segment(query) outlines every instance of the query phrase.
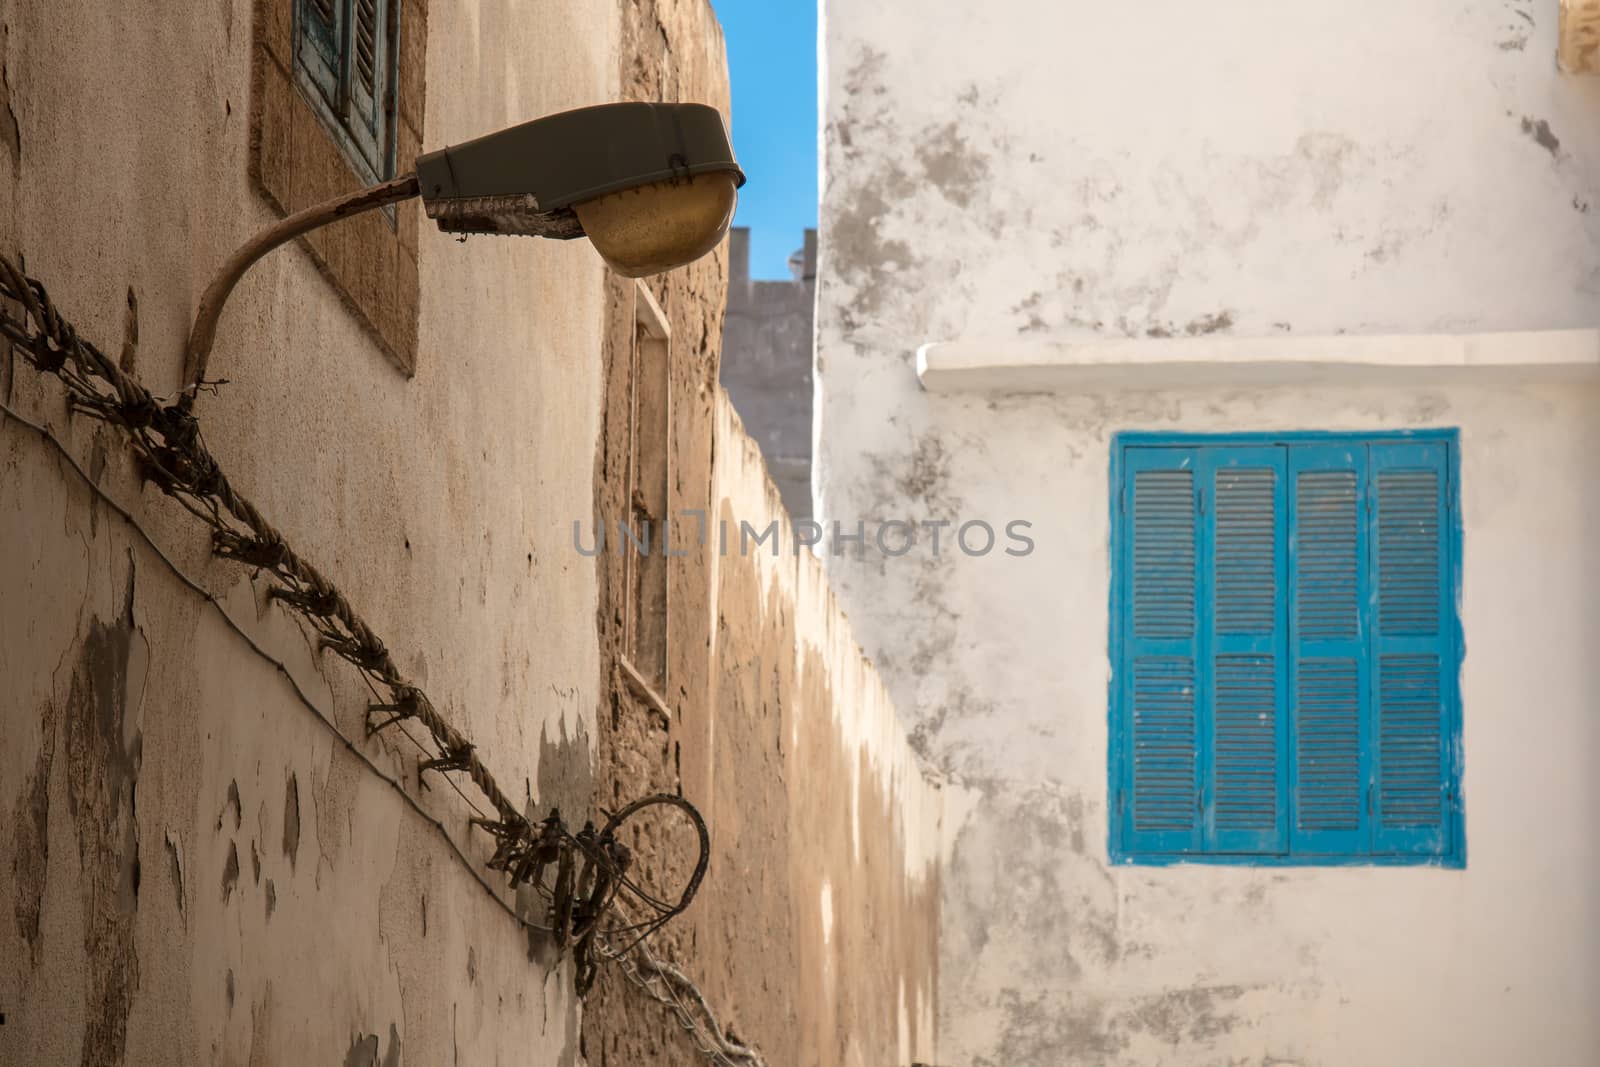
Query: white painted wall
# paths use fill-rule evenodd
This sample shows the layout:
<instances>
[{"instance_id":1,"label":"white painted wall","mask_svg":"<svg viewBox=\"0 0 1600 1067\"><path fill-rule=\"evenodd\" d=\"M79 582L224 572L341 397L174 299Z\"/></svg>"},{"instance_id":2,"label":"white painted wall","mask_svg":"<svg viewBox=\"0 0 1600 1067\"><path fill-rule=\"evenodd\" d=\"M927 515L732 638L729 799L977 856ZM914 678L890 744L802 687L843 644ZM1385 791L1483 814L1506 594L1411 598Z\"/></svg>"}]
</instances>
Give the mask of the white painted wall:
<instances>
[{"instance_id":1,"label":"white painted wall","mask_svg":"<svg viewBox=\"0 0 1600 1067\"><path fill-rule=\"evenodd\" d=\"M948 776L940 981L940 1058L948 1064L1387 1065L1600 1063L1600 776L1600 688L1586 662L1599 643L1600 541L1600 390L1591 384L1482 381L1445 373L1436 381L1129 389L1114 380L1045 395L927 394L917 384L913 352L927 342L1473 333L1600 326L1600 84L1555 73L1556 3L1445 0L1251 3L824 3L824 173L818 319L816 488L825 520L1029 519L1038 548L1027 558L911 555L829 557L831 580L925 759ZM1110 868L1106 850L1107 482L1112 434L1120 430L1388 429L1418 425L1461 428L1464 527L1466 869Z\"/></svg>"}]
</instances>

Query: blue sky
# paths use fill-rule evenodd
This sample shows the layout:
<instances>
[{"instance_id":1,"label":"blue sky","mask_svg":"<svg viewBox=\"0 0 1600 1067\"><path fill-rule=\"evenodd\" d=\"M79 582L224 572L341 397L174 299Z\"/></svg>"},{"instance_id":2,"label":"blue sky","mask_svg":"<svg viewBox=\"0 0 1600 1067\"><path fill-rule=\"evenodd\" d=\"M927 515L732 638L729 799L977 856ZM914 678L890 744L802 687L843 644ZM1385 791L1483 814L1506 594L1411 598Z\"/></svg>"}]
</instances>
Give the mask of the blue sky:
<instances>
[{"instance_id":1,"label":"blue sky","mask_svg":"<svg viewBox=\"0 0 1600 1067\"><path fill-rule=\"evenodd\" d=\"M803 229L817 225L816 0L712 0L725 34L732 92L732 141L748 182L742 191L734 224L751 228L751 276L760 279L789 279L787 259L803 242Z\"/></svg>"}]
</instances>

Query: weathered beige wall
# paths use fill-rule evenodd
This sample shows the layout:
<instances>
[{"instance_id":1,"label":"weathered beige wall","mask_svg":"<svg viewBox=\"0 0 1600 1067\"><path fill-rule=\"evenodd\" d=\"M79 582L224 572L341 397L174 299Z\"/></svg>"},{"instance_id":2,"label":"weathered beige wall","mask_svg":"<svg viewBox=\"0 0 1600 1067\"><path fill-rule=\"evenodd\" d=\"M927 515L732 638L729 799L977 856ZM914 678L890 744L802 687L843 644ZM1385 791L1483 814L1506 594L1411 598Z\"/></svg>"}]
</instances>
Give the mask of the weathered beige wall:
<instances>
[{"instance_id":1,"label":"weathered beige wall","mask_svg":"<svg viewBox=\"0 0 1600 1067\"><path fill-rule=\"evenodd\" d=\"M682 518L679 571L706 575L700 584L677 583L670 617L673 657L664 717L624 690L602 719L603 773L682 792L706 818L713 842L708 877L692 907L652 942L660 955L691 973L732 1034L760 1050L770 1067L871 1067L935 1062L941 793L925 779L886 690L833 598L820 562L801 548L754 440L745 433L724 391L711 393L709 416L692 421L689 445L706 445L710 462L674 514ZM700 1063L686 1038L662 1038L660 1008L633 995L614 971L607 971L585 1011L587 1061L594 1067ZM640 870L663 876L663 887L681 885L686 870L665 835L631 842ZM775 536L742 551L741 523ZM684 509L705 511L705 540Z\"/></svg>"},{"instance_id":2,"label":"weathered beige wall","mask_svg":"<svg viewBox=\"0 0 1600 1067\"><path fill-rule=\"evenodd\" d=\"M719 559L707 549L673 565L673 758L648 734L603 731L595 713L614 699L600 593L607 572L572 551L571 521L594 514L608 292L617 292L586 245L475 238L460 246L423 226L418 375L405 380L354 321L299 247L277 252L248 276L230 304L210 370L230 383L198 403L208 442L239 487L345 590L406 671L478 744L503 784L574 813L588 809L596 786L624 798L680 784L711 822L716 854L704 895L660 943L769 1063L881 1064L933 1059L938 794L924 784L889 703L810 558ZM32 435L7 422L0 431L0 887L0 1063L574 1063L696 1062L662 1011L607 975L580 1019L567 972L530 947L426 824L297 702L290 687ZM175 389L191 307L217 261L272 215L247 178L250 2L162 21L31 0L0 6L0 237L92 339L117 352L130 289L139 307L134 374L157 393ZM728 100L720 31L705 0L579 4L542 5L535 20L512 2L432 3L429 14L427 148L558 109L613 98ZM351 736L360 736L366 692L347 664L324 656L240 568L211 560L206 533L172 502L140 486L116 435L67 418L58 388L19 362L0 377L0 399L55 427L95 476ZM673 323L673 507L705 507L764 526L783 515L757 454L714 385L726 262L721 253L650 284ZM437 785L421 801L481 861L461 798ZM363 749L416 793L415 755L390 734Z\"/></svg>"},{"instance_id":3,"label":"weathered beige wall","mask_svg":"<svg viewBox=\"0 0 1600 1067\"><path fill-rule=\"evenodd\" d=\"M723 390L716 403L711 661L714 669L713 760L704 781L684 784L704 791L715 846L713 869L718 878L696 927L709 933L707 966L717 969L713 986L770 1054L769 1063L873 1067L938 1062L935 1045L941 793L926 780L891 699L834 598L821 563L806 549L795 550L795 535L754 440L746 434ZM779 548L741 544L741 522L760 532L777 523Z\"/></svg>"},{"instance_id":4,"label":"weathered beige wall","mask_svg":"<svg viewBox=\"0 0 1600 1067\"><path fill-rule=\"evenodd\" d=\"M0 424L0 1005L0 1063L399 1063L570 1062L576 1051L576 1011L565 970L549 971L428 827L296 703L284 679L246 649L32 434ZM480 238L459 244L423 225L421 340L416 378L406 380L351 318L299 247L280 250L250 273L229 305L210 370L230 383L197 405L207 439L235 484L344 589L410 674L481 747L503 784L545 799L565 781L572 806L585 804L600 683L594 570L569 558L570 520L589 513L599 404L603 269L586 244ZM0 236L87 336L117 352L130 290L139 306L135 376L159 394L178 385L180 344L197 296L220 259L272 215L247 178L251 0L150 10L78 0L6 0L0 8ZM619 43L615 9L564 0L528 7L506 0L432 0L425 147L435 147L544 113L616 97ZM211 560L206 533L173 503L139 485L115 434L67 418L58 389L18 363L7 402L54 426L105 487L291 671L349 735L359 736L365 691L347 664L313 654L303 634L232 565ZM479 858L460 797L437 786L421 800ZM415 789L414 754L390 739L364 749Z\"/></svg>"},{"instance_id":5,"label":"weathered beige wall","mask_svg":"<svg viewBox=\"0 0 1600 1067\"><path fill-rule=\"evenodd\" d=\"M937 885L935 846L941 799L921 778L891 703L832 599L817 560L795 557L788 521L759 455L717 384L727 264L727 246L688 268L646 282L671 327L670 511L678 555L668 560L668 663L663 716L620 679L622 558L611 550L594 559L601 589L599 626L610 685L598 717L599 793L610 804L650 790L680 791L705 814L714 845L707 880L691 908L652 940L655 951L693 976L732 1033L760 1050L770 1066L937 1063L934 1052ZM623 96L698 100L727 108L723 41L706 0L625 0L620 55ZM662 1008L639 997L614 969L606 969L585 1007L583 1045L591 1067L638 1067L703 1063L687 1039L664 1028ZM612 395L596 459L596 521L612 524L628 513L621 470L628 447L621 395ZM733 526L785 524L781 557L721 555L715 536L697 544L695 511ZM615 279L609 289L608 373L615 392L634 329L632 285ZM688 869L681 841L661 837L632 841L640 874L676 888Z\"/></svg>"}]
</instances>

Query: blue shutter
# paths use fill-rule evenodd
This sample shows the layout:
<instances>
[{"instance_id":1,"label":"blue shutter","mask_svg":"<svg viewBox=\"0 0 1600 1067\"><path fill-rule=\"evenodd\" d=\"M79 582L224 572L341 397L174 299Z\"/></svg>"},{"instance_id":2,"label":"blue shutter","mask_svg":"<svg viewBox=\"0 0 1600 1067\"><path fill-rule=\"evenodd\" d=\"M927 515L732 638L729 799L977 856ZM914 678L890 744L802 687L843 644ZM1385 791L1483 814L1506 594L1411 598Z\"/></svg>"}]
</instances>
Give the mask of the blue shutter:
<instances>
[{"instance_id":1,"label":"blue shutter","mask_svg":"<svg viewBox=\"0 0 1600 1067\"><path fill-rule=\"evenodd\" d=\"M1369 732L1366 696L1368 664L1362 621L1366 601L1367 547L1362 504L1367 478L1367 446L1362 442L1293 446L1289 458L1293 528L1289 552L1291 576L1289 606L1291 653L1293 830L1291 848L1295 854L1358 854L1367 850L1367 800Z\"/></svg>"},{"instance_id":2,"label":"blue shutter","mask_svg":"<svg viewBox=\"0 0 1600 1067\"><path fill-rule=\"evenodd\" d=\"M1197 851L1201 843L1198 780L1198 545L1195 452L1184 449L1128 449L1125 458L1122 589L1124 652L1120 685L1122 721L1121 793L1123 842L1130 853L1173 853Z\"/></svg>"},{"instance_id":3,"label":"blue shutter","mask_svg":"<svg viewBox=\"0 0 1600 1067\"><path fill-rule=\"evenodd\" d=\"M342 114L341 88L347 0L295 0L295 50L298 64L335 114Z\"/></svg>"},{"instance_id":4,"label":"blue shutter","mask_svg":"<svg viewBox=\"0 0 1600 1067\"><path fill-rule=\"evenodd\" d=\"M1450 731L1447 720L1453 643L1447 506L1449 469L1444 443L1371 444L1371 612L1373 623L1373 695L1375 743L1373 775L1374 802L1372 846L1375 853L1443 855L1452 848Z\"/></svg>"},{"instance_id":5,"label":"blue shutter","mask_svg":"<svg viewBox=\"0 0 1600 1067\"><path fill-rule=\"evenodd\" d=\"M1118 611L1113 752L1117 850L1130 857L1271 857L1316 863L1368 857L1395 862L1458 861L1461 854L1458 653L1452 436L1315 435L1315 439L1222 438L1130 445L1121 450L1114 598Z\"/></svg>"},{"instance_id":6,"label":"blue shutter","mask_svg":"<svg viewBox=\"0 0 1600 1067\"><path fill-rule=\"evenodd\" d=\"M1285 697L1285 626L1282 618L1286 563L1285 453L1281 446L1204 448L1200 453L1203 484L1202 588L1207 608L1202 638L1207 670L1202 671L1201 761L1205 795L1207 851L1227 853L1280 853L1287 849L1287 701Z\"/></svg>"}]
</instances>

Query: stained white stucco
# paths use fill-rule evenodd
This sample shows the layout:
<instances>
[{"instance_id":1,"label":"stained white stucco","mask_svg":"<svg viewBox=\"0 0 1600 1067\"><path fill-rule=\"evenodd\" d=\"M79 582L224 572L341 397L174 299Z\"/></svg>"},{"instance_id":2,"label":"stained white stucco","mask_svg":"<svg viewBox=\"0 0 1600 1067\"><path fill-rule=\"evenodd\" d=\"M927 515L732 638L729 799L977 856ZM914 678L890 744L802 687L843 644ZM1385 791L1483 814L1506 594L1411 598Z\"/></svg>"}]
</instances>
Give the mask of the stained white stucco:
<instances>
[{"instance_id":1,"label":"stained white stucco","mask_svg":"<svg viewBox=\"0 0 1600 1067\"><path fill-rule=\"evenodd\" d=\"M947 776L939 1014L941 1059L968 1065L1151 1064L1592 1064L1600 1054L1600 782L1600 688L1585 662L1600 640L1597 455L1600 393L1594 384L1458 374L1333 382L1074 379L1025 382L1042 393L923 391L914 354L923 344L1089 346L1128 340L1452 335L1532 361L1498 331L1591 330L1600 324L1600 82L1556 72L1557 3L1357 0L1341 4L898 3L823 5L824 128L814 484L823 521L1030 520L1037 548L1028 557L933 555L928 540L897 560L859 551L827 557L834 586L926 760ZM1466 869L1112 868L1106 843L1108 481L1112 435L1119 430L1387 429L1458 426L1462 452Z\"/></svg>"}]
</instances>

